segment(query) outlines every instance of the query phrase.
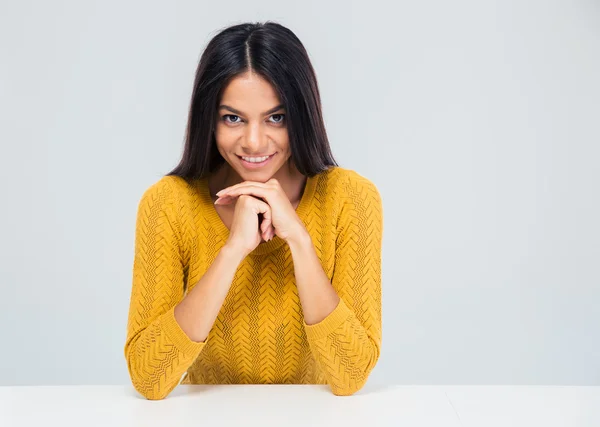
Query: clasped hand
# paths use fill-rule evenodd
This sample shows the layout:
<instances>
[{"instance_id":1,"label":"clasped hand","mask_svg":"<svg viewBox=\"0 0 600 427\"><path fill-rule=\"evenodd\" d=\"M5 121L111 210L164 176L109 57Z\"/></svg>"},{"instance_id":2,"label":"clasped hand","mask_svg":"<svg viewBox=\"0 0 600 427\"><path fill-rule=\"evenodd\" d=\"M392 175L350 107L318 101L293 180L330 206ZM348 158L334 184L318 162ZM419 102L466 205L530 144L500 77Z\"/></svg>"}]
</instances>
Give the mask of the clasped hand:
<instances>
[{"instance_id":1,"label":"clasped hand","mask_svg":"<svg viewBox=\"0 0 600 427\"><path fill-rule=\"evenodd\" d=\"M272 225L275 235L286 241L294 238L306 230L304 226L291 203L277 179L272 178L265 183L253 181L245 181L226 188L216 193L218 197L214 204L228 204L234 201L238 197L242 195L250 195L263 200L270 206Z\"/></svg>"}]
</instances>

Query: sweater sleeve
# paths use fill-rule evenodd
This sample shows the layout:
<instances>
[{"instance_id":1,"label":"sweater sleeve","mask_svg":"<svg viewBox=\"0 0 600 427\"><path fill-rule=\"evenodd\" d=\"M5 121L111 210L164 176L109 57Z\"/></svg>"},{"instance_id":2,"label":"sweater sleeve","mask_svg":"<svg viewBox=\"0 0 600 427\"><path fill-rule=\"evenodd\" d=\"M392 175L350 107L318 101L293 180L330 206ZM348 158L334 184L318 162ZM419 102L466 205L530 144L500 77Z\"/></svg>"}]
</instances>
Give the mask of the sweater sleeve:
<instances>
[{"instance_id":1,"label":"sweater sleeve","mask_svg":"<svg viewBox=\"0 0 600 427\"><path fill-rule=\"evenodd\" d=\"M383 225L383 213L381 197L375 185L359 175L358 179L349 179L345 189L340 196L344 203L339 217L334 270L331 283L340 298L338 305L328 316L318 323L311 325L304 324L310 348L322 370L334 395L350 395L362 388L379 358L382 338L381 301L381 256Z\"/></svg>"},{"instance_id":2,"label":"sweater sleeve","mask_svg":"<svg viewBox=\"0 0 600 427\"><path fill-rule=\"evenodd\" d=\"M180 248L180 233L174 194L165 176L146 190L139 203L137 212L133 269L133 276L124 353L133 387L142 395L151 400L164 399L179 383L182 376L200 353L206 342L193 342L181 328L174 317L174 308L184 296L184 271Z\"/></svg>"}]
</instances>

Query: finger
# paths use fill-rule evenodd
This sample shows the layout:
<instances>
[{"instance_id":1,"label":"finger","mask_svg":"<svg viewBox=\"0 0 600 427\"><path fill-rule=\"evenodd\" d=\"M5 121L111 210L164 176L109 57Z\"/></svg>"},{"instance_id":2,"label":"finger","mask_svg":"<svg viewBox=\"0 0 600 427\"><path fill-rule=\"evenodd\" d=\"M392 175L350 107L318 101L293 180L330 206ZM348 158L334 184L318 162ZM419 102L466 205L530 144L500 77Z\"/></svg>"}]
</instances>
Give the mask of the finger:
<instances>
[{"instance_id":1,"label":"finger","mask_svg":"<svg viewBox=\"0 0 600 427\"><path fill-rule=\"evenodd\" d=\"M269 240L270 237L274 235L274 228L272 224L273 223L271 223L265 219L264 218L260 226L261 233L262 237L266 240Z\"/></svg>"},{"instance_id":2,"label":"finger","mask_svg":"<svg viewBox=\"0 0 600 427\"><path fill-rule=\"evenodd\" d=\"M267 203L268 208L266 212L263 213L263 223L267 223L265 230L267 230L269 233L272 226L272 213L271 208Z\"/></svg>"},{"instance_id":3,"label":"finger","mask_svg":"<svg viewBox=\"0 0 600 427\"><path fill-rule=\"evenodd\" d=\"M221 196L216 199L214 204L225 205L225 204L229 204L237 198L235 197L239 197L240 196L235 196L223 195L225 196Z\"/></svg>"},{"instance_id":4,"label":"finger","mask_svg":"<svg viewBox=\"0 0 600 427\"><path fill-rule=\"evenodd\" d=\"M220 196L215 200L214 204L217 204L222 205L231 203L234 200L240 196L245 194L247 193L242 193L238 194L225 194ZM264 202L268 201L252 192L248 192L247 194Z\"/></svg>"},{"instance_id":5,"label":"finger","mask_svg":"<svg viewBox=\"0 0 600 427\"><path fill-rule=\"evenodd\" d=\"M261 187L253 185L247 185L236 189L228 191L226 194L219 196L222 197L226 196L231 197L236 197L242 195L250 195L258 198L262 198L266 202L270 204L273 202L273 196L272 189L268 188Z\"/></svg>"},{"instance_id":6,"label":"finger","mask_svg":"<svg viewBox=\"0 0 600 427\"><path fill-rule=\"evenodd\" d=\"M266 236L268 236L269 233L275 229L270 221L263 220L263 222L261 225L261 232Z\"/></svg>"},{"instance_id":7,"label":"finger","mask_svg":"<svg viewBox=\"0 0 600 427\"><path fill-rule=\"evenodd\" d=\"M274 235L272 229L268 229L270 230L265 234L263 235L263 239L266 241L268 241L272 239Z\"/></svg>"},{"instance_id":8,"label":"finger","mask_svg":"<svg viewBox=\"0 0 600 427\"><path fill-rule=\"evenodd\" d=\"M217 196L219 196L230 191L235 190L236 190L241 187L250 186L257 186L265 188L269 188L267 184L255 181L244 181L244 182L233 185L225 188L216 193Z\"/></svg>"},{"instance_id":9,"label":"finger","mask_svg":"<svg viewBox=\"0 0 600 427\"><path fill-rule=\"evenodd\" d=\"M265 202L259 199L255 198L256 206L256 211L257 215L261 213L263 218L259 227L262 238L266 241L274 236L274 228L272 224L272 213L271 206Z\"/></svg>"},{"instance_id":10,"label":"finger","mask_svg":"<svg viewBox=\"0 0 600 427\"><path fill-rule=\"evenodd\" d=\"M263 220L260 226L262 234L263 233L267 233L270 227L270 224L263 215Z\"/></svg>"},{"instance_id":11,"label":"finger","mask_svg":"<svg viewBox=\"0 0 600 427\"><path fill-rule=\"evenodd\" d=\"M261 234L265 240L268 240L269 236L271 235L272 231L273 228L271 223L266 220L263 220L263 222L261 225Z\"/></svg>"}]
</instances>

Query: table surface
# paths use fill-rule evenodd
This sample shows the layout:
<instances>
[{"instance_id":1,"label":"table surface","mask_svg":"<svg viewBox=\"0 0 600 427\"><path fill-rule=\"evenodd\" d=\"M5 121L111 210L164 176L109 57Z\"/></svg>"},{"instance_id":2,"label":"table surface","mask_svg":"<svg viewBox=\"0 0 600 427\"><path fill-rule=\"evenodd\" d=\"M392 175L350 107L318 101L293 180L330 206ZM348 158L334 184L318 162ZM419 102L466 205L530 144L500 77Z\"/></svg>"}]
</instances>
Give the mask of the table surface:
<instances>
[{"instance_id":1,"label":"table surface","mask_svg":"<svg viewBox=\"0 0 600 427\"><path fill-rule=\"evenodd\" d=\"M212 425L277 426L473 426L593 426L600 427L600 387L554 386L380 386L367 384L352 396L334 396L326 385L179 385L163 400L146 400L129 385L119 386L0 386L0 426L41 426L50 425L73 426L201 426L208 422L219 423Z\"/></svg>"}]
</instances>

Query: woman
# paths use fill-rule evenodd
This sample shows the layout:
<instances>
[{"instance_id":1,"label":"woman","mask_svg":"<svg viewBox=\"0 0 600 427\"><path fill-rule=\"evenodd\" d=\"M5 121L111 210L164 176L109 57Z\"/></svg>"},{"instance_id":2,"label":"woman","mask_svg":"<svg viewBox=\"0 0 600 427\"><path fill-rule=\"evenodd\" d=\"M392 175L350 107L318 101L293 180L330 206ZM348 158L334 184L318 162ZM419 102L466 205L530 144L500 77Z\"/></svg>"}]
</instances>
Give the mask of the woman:
<instances>
[{"instance_id":1,"label":"woman","mask_svg":"<svg viewBox=\"0 0 600 427\"><path fill-rule=\"evenodd\" d=\"M223 30L210 41L200 60L194 84L183 156L178 166L147 189L140 200L137 215L132 288L124 353L133 387L148 399L163 399L179 384L220 384L249 383L328 384L335 395L351 395L363 386L379 357L381 345L381 278L382 202L375 184L352 170L339 167L334 160L327 139L315 74L303 45L291 31L275 22L239 24Z\"/></svg>"}]
</instances>

